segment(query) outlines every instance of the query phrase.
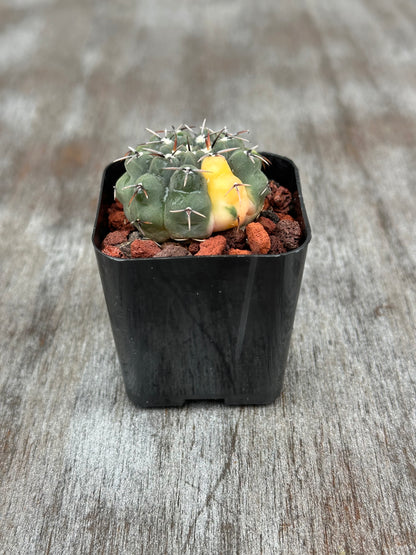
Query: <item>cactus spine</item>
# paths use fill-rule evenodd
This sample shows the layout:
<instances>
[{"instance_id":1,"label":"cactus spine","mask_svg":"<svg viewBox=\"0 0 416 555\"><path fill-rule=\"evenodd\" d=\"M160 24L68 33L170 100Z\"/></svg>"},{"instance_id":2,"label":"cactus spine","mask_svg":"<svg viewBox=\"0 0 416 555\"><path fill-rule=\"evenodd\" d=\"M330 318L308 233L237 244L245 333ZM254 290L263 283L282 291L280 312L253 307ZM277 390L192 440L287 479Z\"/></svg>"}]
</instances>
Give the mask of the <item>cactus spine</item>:
<instances>
[{"instance_id":1,"label":"cactus spine","mask_svg":"<svg viewBox=\"0 0 416 555\"><path fill-rule=\"evenodd\" d=\"M144 237L162 242L170 238L179 240L207 238L214 232L239 226L243 227L255 219L261 210L269 190L268 181L261 166L269 162L253 148L248 148L246 139L240 137L241 133L231 134L225 129L215 132L205 126L205 121L198 132L186 125L172 131L156 132L149 130L151 138L135 148L129 147L129 152L119 160L124 160L125 172L118 180L115 187L115 195L122 204L127 218L141 231Z\"/></svg>"}]
</instances>

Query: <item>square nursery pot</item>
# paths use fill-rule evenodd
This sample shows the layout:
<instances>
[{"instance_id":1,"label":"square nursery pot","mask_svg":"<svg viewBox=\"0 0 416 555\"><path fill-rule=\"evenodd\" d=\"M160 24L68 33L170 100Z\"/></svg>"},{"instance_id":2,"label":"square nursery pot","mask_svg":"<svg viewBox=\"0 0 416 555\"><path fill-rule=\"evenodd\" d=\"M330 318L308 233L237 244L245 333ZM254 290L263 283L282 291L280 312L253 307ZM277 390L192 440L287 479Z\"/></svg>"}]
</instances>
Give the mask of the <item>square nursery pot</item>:
<instances>
[{"instance_id":1,"label":"square nursery pot","mask_svg":"<svg viewBox=\"0 0 416 555\"><path fill-rule=\"evenodd\" d=\"M265 171L266 175L291 191L294 199L297 218L303 230L303 241L296 250L276 255L219 256L136 259L112 258L101 252L100 245L108 231L106 220L107 207L113 202L113 185L125 171L123 161L112 163L104 171L95 224L92 238L114 338L128 397L137 405L145 407L179 406L190 400L220 400L229 405L266 404L273 402L281 392L292 329L307 249L311 233L303 202L298 171L293 162L285 157L263 152L272 164Z\"/></svg>"}]
</instances>

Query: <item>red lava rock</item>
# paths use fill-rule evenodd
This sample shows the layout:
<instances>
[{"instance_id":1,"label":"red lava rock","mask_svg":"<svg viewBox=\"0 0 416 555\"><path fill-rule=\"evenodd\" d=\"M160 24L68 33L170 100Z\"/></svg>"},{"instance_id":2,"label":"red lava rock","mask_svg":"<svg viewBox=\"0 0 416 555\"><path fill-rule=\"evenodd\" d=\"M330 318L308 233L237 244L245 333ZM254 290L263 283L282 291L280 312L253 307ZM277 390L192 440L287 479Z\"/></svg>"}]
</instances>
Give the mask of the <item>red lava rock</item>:
<instances>
[{"instance_id":1,"label":"red lava rock","mask_svg":"<svg viewBox=\"0 0 416 555\"><path fill-rule=\"evenodd\" d=\"M199 251L201 242L196 241L192 241L188 246L188 251L193 255L194 255Z\"/></svg>"},{"instance_id":2,"label":"red lava rock","mask_svg":"<svg viewBox=\"0 0 416 555\"><path fill-rule=\"evenodd\" d=\"M111 245L112 246L122 243L126 241L129 233L129 230L125 229L123 230L119 230L108 233L106 237L104 239L102 245L104 247Z\"/></svg>"},{"instance_id":3,"label":"red lava rock","mask_svg":"<svg viewBox=\"0 0 416 555\"><path fill-rule=\"evenodd\" d=\"M124 257L122 253L119 248L116 247L111 245L108 245L104 247L103 246L102 251L103 253L109 256L119 258L124 258Z\"/></svg>"},{"instance_id":4,"label":"red lava rock","mask_svg":"<svg viewBox=\"0 0 416 555\"><path fill-rule=\"evenodd\" d=\"M152 240L145 240L135 239L131 244L131 258L151 258L161 251L160 247Z\"/></svg>"},{"instance_id":5,"label":"red lava rock","mask_svg":"<svg viewBox=\"0 0 416 555\"><path fill-rule=\"evenodd\" d=\"M270 198L266 197L264 202L263 209L265 211L269 210L271 206Z\"/></svg>"},{"instance_id":6,"label":"red lava rock","mask_svg":"<svg viewBox=\"0 0 416 555\"><path fill-rule=\"evenodd\" d=\"M126 217L123 208L122 204L116 199L110 206L108 209L108 222L110 230L118 230L127 229L131 230L136 229L129 222Z\"/></svg>"},{"instance_id":7,"label":"red lava rock","mask_svg":"<svg viewBox=\"0 0 416 555\"><path fill-rule=\"evenodd\" d=\"M270 237L271 243L271 247L269 253L270 254L281 254L287 252L287 250L284 245L280 238L274 235Z\"/></svg>"},{"instance_id":8,"label":"red lava rock","mask_svg":"<svg viewBox=\"0 0 416 555\"><path fill-rule=\"evenodd\" d=\"M248 224L246 228L247 238L250 248L253 253L260 254L266 254L270 249L271 245L270 238L267 232L263 226L258 222L253 222Z\"/></svg>"},{"instance_id":9,"label":"red lava rock","mask_svg":"<svg viewBox=\"0 0 416 555\"><path fill-rule=\"evenodd\" d=\"M198 252L197 252L195 256L206 256L219 255L223 254L226 248L227 243L226 238L222 235L217 235L209 238L205 241L200 244L200 248Z\"/></svg>"},{"instance_id":10,"label":"red lava rock","mask_svg":"<svg viewBox=\"0 0 416 555\"><path fill-rule=\"evenodd\" d=\"M253 253L249 250L243 249L230 248L228 254L231 255L250 255Z\"/></svg>"},{"instance_id":11,"label":"red lava rock","mask_svg":"<svg viewBox=\"0 0 416 555\"><path fill-rule=\"evenodd\" d=\"M185 247L178 245L174 243L171 243L161 249L158 253L154 255L155 258L176 257L187 256L191 256L191 253Z\"/></svg>"},{"instance_id":12,"label":"red lava rock","mask_svg":"<svg viewBox=\"0 0 416 555\"><path fill-rule=\"evenodd\" d=\"M290 191L286 188L280 185L277 189L273 189L272 195L271 202L278 212L287 213L290 209L290 205L292 201L292 195Z\"/></svg>"},{"instance_id":13,"label":"red lava rock","mask_svg":"<svg viewBox=\"0 0 416 555\"><path fill-rule=\"evenodd\" d=\"M228 247L231 249L242 249L246 248L246 233L242 230L235 227L224 232L223 234L226 239Z\"/></svg>"},{"instance_id":14,"label":"red lava rock","mask_svg":"<svg viewBox=\"0 0 416 555\"><path fill-rule=\"evenodd\" d=\"M258 221L264 228L269 235L275 234L277 226L277 223L266 217L259 217Z\"/></svg>"},{"instance_id":15,"label":"red lava rock","mask_svg":"<svg viewBox=\"0 0 416 555\"><path fill-rule=\"evenodd\" d=\"M293 221L285 219L287 220L281 220L277 225L277 236L283 243L287 250L291 250L297 248L299 244L302 234L301 228L298 222L294 220Z\"/></svg>"},{"instance_id":16,"label":"red lava rock","mask_svg":"<svg viewBox=\"0 0 416 555\"><path fill-rule=\"evenodd\" d=\"M269 198L273 196L276 192L279 187L280 187L279 183L273 180L270 180L269 182L269 186L270 192L268 196Z\"/></svg>"},{"instance_id":17,"label":"red lava rock","mask_svg":"<svg viewBox=\"0 0 416 555\"><path fill-rule=\"evenodd\" d=\"M279 219L281 220L285 220L294 221L294 219L291 215L282 213L279 214Z\"/></svg>"},{"instance_id":18,"label":"red lava rock","mask_svg":"<svg viewBox=\"0 0 416 555\"><path fill-rule=\"evenodd\" d=\"M277 223L279 220L280 219L278 214L271 208L272 209L266 210L262 210L260 213L260 217L264 217L268 219L269 219L275 223Z\"/></svg>"},{"instance_id":19,"label":"red lava rock","mask_svg":"<svg viewBox=\"0 0 416 555\"><path fill-rule=\"evenodd\" d=\"M127 220L123 211L117 210L112 210L108 216L108 222L110 230L118 230L127 229L131 230L133 227Z\"/></svg>"}]
</instances>

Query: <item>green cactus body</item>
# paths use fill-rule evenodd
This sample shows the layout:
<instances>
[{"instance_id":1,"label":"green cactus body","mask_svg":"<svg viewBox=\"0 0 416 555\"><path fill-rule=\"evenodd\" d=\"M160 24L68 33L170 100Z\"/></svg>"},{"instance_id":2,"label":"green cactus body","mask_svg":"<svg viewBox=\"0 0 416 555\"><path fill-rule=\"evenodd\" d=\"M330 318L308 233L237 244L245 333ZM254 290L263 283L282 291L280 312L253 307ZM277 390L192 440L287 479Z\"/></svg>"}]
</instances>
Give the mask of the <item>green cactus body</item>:
<instances>
[{"instance_id":1,"label":"green cactus body","mask_svg":"<svg viewBox=\"0 0 416 555\"><path fill-rule=\"evenodd\" d=\"M269 191L268 180L266 176L261 170L262 163L261 159L254 156L250 156L250 151L246 152L241 150L231 152L228 162L232 172L244 183L251 184L247 189L247 193L255 208L251 215L257 217L263 206L265 198Z\"/></svg>"},{"instance_id":2,"label":"green cactus body","mask_svg":"<svg viewBox=\"0 0 416 555\"><path fill-rule=\"evenodd\" d=\"M169 187L170 178L173 172L166 168L173 167L179 167L179 160L176 158L163 158L155 155L149 167L149 173L157 176L163 183L165 187Z\"/></svg>"},{"instance_id":3,"label":"green cactus body","mask_svg":"<svg viewBox=\"0 0 416 555\"><path fill-rule=\"evenodd\" d=\"M132 150L123 158L126 171L118 180L115 187L115 195L122 204L127 219L137 227L144 237L162 242L170 238L177 240L208 238L213 232L238 226L243 227L256 218L263 206L268 190L268 181L262 170L262 164L269 163L253 149L249 150L245 140L226 131L213 132L203 125L199 134L187 126L162 133L151 132L151 139Z\"/></svg>"},{"instance_id":4,"label":"green cactus body","mask_svg":"<svg viewBox=\"0 0 416 555\"><path fill-rule=\"evenodd\" d=\"M152 155L145 153L141 153L141 155L137 157L132 157L127 160L125 164L126 173L130 175L133 179L137 178L146 173L153 159Z\"/></svg>"}]
</instances>

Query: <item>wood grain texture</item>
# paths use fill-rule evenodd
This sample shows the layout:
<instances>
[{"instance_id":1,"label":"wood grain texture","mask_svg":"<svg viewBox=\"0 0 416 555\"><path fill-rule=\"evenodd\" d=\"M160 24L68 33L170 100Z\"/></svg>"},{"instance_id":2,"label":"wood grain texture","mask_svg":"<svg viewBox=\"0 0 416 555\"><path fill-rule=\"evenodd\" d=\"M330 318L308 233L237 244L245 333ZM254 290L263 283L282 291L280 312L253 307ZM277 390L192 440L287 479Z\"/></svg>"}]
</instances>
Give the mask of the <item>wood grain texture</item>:
<instances>
[{"instance_id":1,"label":"wood grain texture","mask_svg":"<svg viewBox=\"0 0 416 555\"><path fill-rule=\"evenodd\" d=\"M416 7L412 0L318 0L249 2L189 1L92 2L55 0L2 0L0 7L1 282L0 293L0 551L6 554L139 553L148 554L349 554L412 553L416 551L415 347L416 125ZM125 396L90 240L102 169L131 143L142 138L143 128L202 121L205 116L213 128L253 129L252 143L292 158L299 166L307 209L314 232L306 263L282 398L270 407L232 407L198 402L173 410L143 410L132 407Z\"/></svg>"}]
</instances>

